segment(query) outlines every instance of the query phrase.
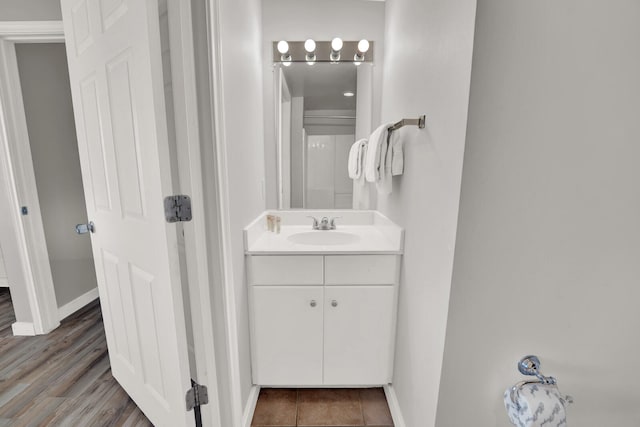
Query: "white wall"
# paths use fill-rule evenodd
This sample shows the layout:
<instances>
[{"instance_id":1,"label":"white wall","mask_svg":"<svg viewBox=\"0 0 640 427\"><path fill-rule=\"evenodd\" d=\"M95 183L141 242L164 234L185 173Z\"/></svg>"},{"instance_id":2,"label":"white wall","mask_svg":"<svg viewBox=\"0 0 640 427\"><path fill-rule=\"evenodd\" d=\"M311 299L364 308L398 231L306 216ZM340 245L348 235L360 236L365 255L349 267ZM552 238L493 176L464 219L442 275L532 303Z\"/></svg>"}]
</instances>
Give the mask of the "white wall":
<instances>
[{"instance_id":1,"label":"white wall","mask_svg":"<svg viewBox=\"0 0 640 427\"><path fill-rule=\"evenodd\" d=\"M60 1L56 0L0 0L0 21L26 21L49 20L62 20L60 5Z\"/></svg>"},{"instance_id":2,"label":"white wall","mask_svg":"<svg viewBox=\"0 0 640 427\"><path fill-rule=\"evenodd\" d=\"M270 209L277 207L277 154L276 150L273 87L274 87L272 42L279 40L301 41L310 38L327 41L339 35L344 40L358 40L365 38L374 42L374 93L373 98L374 106L373 111L374 121L378 121L380 114L380 99L382 83L382 69L384 37L384 18L385 2L378 2L361 0L262 0L263 25L262 38L264 93L264 134L267 205Z\"/></svg>"},{"instance_id":3,"label":"white wall","mask_svg":"<svg viewBox=\"0 0 640 427\"><path fill-rule=\"evenodd\" d=\"M407 427L434 425L444 344L448 302L451 279L469 95L476 0L391 0L386 2L385 46L382 121L395 121L427 114L426 128L409 127L399 131L405 149L405 174L394 180L392 195L379 197L377 208L405 229L405 249L399 294L397 339L393 385ZM465 403L470 398L467 391L463 399Z\"/></svg>"},{"instance_id":4,"label":"white wall","mask_svg":"<svg viewBox=\"0 0 640 427\"><path fill-rule=\"evenodd\" d=\"M319 135L309 135L307 139L306 180L306 209L350 209L352 204L352 181L348 175L347 163L348 153L354 141L354 135L334 135L323 134Z\"/></svg>"},{"instance_id":5,"label":"white wall","mask_svg":"<svg viewBox=\"0 0 640 427\"><path fill-rule=\"evenodd\" d=\"M241 397L243 404L247 400L252 382L251 378L247 292L245 284L243 228L265 209L265 201L262 192L264 181L264 151L262 85L261 0L220 0L219 20L222 93L215 94L223 100L222 114L224 131L223 140L217 142L225 145L229 202L227 212L230 223L229 233L232 246L230 256L233 267L233 282L237 328L238 347L237 352L241 386Z\"/></svg>"},{"instance_id":6,"label":"white wall","mask_svg":"<svg viewBox=\"0 0 640 427\"><path fill-rule=\"evenodd\" d=\"M509 426L502 402L502 391L520 378L515 362L528 353L540 356L543 374L557 376L561 391L574 396L575 404L568 408L568 425L584 427L640 425L638 356L640 252L640 119L640 3L633 0L600 1L584 0L517 2L509 0L478 1L468 133L445 356L437 424L442 427L470 425ZM461 411L461 390L465 405Z\"/></svg>"},{"instance_id":7,"label":"white wall","mask_svg":"<svg viewBox=\"0 0 640 427\"><path fill-rule=\"evenodd\" d=\"M63 43L30 44L16 44L16 52L30 144L42 217L57 303L61 307L97 287L90 239L88 235L78 236L73 229L77 223L87 223L86 211L71 98L65 48Z\"/></svg>"},{"instance_id":8,"label":"white wall","mask_svg":"<svg viewBox=\"0 0 640 427\"><path fill-rule=\"evenodd\" d=\"M303 197L304 185L303 175L305 171L303 125L304 117L304 97L292 97L291 107L291 200L291 208L303 208Z\"/></svg>"}]
</instances>

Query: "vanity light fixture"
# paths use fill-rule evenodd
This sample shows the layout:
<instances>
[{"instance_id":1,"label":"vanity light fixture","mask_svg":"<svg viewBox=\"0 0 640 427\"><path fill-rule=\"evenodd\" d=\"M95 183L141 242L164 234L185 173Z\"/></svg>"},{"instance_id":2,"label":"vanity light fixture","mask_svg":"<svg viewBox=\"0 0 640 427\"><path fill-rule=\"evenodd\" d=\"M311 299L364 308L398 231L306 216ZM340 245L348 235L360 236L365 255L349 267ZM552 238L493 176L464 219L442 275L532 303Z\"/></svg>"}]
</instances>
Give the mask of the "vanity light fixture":
<instances>
[{"instance_id":1,"label":"vanity light fixture","mask_svg":"<svg viewBox=\"0 0 640 427\"><path fill-rule=\"evenodd\" d=\"M369 50L370 44L368 40L364 39L363 39L358 42L356 55L355 53L354 57L354 61L355 65L358 65L365 60L365 53Z\"/></svg>"},{"instance_id":2,"label":"vanity light fixture","mask_svg":"<svg viewBox=\"0 0 640 427\"><path fill-rule=\"evenodd\" d=\"M330 59L332 63L338 63L339 60L340 62L340 52L343 46L343 41L338 36L331 41L331 48Z\"/></svg>"},{"instance_id":3,"label":"vanity light fixture","mask_svg":"<svg viewBox=\"0 0 640 427\"><path fill-rule=\"evenodd\" d=\"M311 65L324 62L333 64L344 63L355 63L356 65L367 62L373 63L373 42L367 40L353 41L344 41L340 37L336 37L329 41L316 41L312 39L308 39L305 41L297 41L277 40L272 42L273 62L279 64L287 66L293 63L301 63L305 62Z\"/></svg>"},{"instance_id":4,"label":"vanity light fixture","mask_svg":"<svg viewBox=\"0 0 640 427\"><path fill-rule=\"evenodd\" d=\"M306 57L306 60L309 65L313 65L316 61L316 54L315 56L316 45L315 41L312 39L307 39L304 43L304 48L307 53L305 59Z\"/></svg>"}]
</instances>

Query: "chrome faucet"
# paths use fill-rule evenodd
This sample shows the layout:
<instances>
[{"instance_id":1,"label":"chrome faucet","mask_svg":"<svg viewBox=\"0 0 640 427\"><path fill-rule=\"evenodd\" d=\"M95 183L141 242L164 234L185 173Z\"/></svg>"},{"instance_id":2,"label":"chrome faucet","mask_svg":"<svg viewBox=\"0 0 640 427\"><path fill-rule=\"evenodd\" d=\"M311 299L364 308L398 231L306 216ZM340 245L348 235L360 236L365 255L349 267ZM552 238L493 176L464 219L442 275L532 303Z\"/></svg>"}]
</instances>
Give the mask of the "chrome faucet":
<instances>
[{"instance_id":1,"label":"chrome faucet","mask_svg":"<svg viewBox=\"0 0 640 427\"><path fill-rule=\"evenodd\" d=\"M322 217L320 221L316 218L312 216L307 216L313 219L312 230L336 230L335 218L336 219L341 217L334 217L330 219L327 217Z\"/></svg>"}]
</instances>

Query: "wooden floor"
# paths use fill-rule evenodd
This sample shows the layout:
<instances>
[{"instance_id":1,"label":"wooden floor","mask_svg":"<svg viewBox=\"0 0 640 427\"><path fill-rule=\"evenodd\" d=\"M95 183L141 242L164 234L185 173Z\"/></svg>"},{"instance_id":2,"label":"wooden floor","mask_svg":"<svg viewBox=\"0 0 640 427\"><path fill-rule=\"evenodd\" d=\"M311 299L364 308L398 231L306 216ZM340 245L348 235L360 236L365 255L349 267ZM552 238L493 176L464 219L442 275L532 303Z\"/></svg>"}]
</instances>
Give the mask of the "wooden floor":
<instances>
[{"instance_id":1,"label":"wooden floor","mask_svg":"<svg viewBox=\"0 0 640 427\"><path fill-rule=\"evenodd\" d=\"M45 426L148 426L152 425L111 375L101 313L97 301L64 320L59 328L47 335L32 337L12 337L11 325L15 320L8 289L0 287L0 427Z\"/></svg>"}]
</instances>

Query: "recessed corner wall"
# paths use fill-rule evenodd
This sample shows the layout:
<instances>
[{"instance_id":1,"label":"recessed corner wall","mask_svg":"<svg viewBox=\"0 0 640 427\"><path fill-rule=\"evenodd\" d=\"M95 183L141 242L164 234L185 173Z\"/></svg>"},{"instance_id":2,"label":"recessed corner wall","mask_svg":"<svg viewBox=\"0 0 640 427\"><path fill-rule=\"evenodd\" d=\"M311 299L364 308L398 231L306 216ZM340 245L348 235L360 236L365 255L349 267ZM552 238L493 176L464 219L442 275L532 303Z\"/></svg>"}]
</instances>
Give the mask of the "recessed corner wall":
<instances>
[{"instance_id":1,"label":"recessed corner wall","mask_svg":"<svg viewBox=\"0 0 640 427\"><path fill-rule=\"evenodd\" d=\"M516 369L516 361L528 354L536 354L541 359L543 374L556 376L561 392L574 396L575 403L567 409L567 425L585 427L640 425L638 356L640 321L640 166L640 3L631 0L607 2L591 0L543 1L481 0L478 5L468 128L452 289L437 421L438 427L480 426L510 427L501 398L505 389L523 378Z\"/></svg>"},{"instance_id":2,"label":"recessed corner wall","mask_svg":"<svg viewBox=\"0 0 640 427\"><path fill-rule=\"evenodd\" d=\"M407 127L397 131L404 143L405 175L394 178L392 195L378 197L378 209L405 229L405 249L399 294L397 339L393 386L406 426L433 426L435 421L452 271L469 95L476 0L398 0L387 2L382 107L382 122L391 122L426 114L426 128Z\"/></svg>"}]
</instances>

